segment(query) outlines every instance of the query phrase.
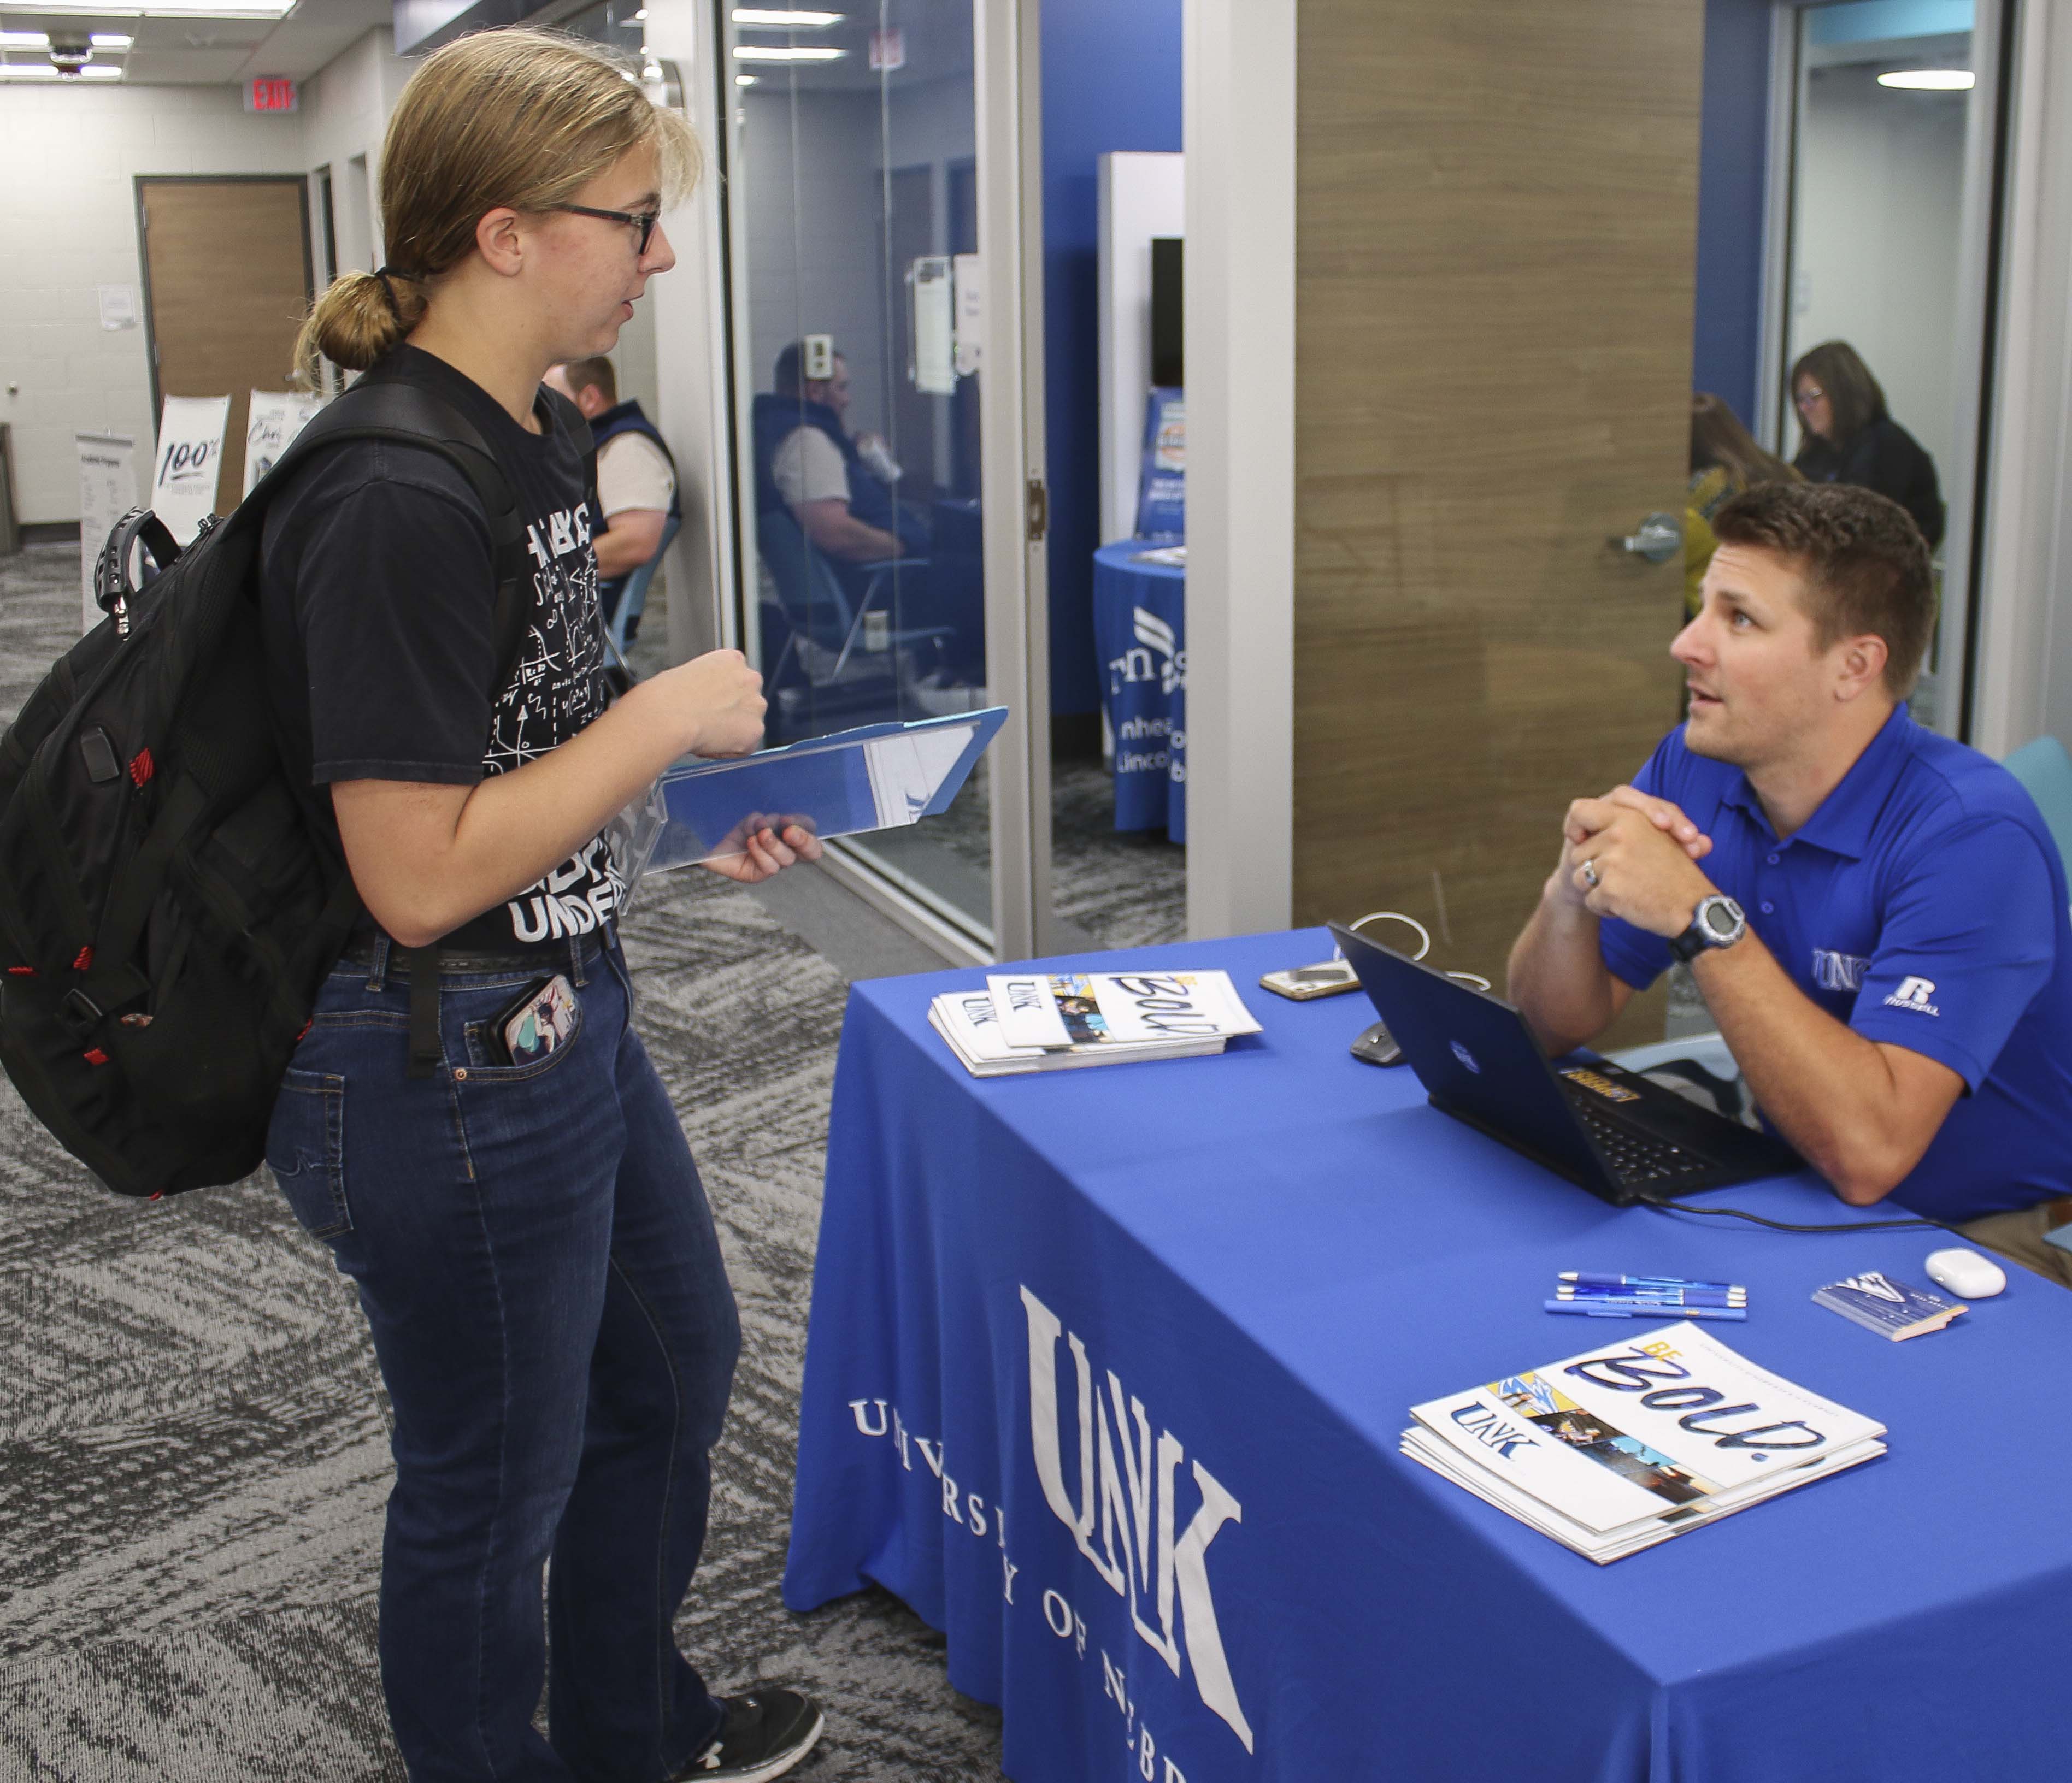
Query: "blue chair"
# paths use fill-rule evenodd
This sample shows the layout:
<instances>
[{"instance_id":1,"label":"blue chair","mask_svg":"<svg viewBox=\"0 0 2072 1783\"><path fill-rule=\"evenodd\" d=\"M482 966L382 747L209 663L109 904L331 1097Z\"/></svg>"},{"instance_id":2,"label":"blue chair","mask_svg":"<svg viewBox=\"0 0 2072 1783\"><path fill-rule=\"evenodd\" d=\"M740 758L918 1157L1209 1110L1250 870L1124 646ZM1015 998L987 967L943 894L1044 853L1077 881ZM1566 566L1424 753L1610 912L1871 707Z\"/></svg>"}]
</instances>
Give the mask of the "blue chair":
<instances>
[{"instance_id":1,"label":"blue chair","mask_svg":"<svg viewBox=\"0 0 2072 1783\"><path fill-rule=\"evenodd\" d=\"M679 519L673 516L668 518L658 547L648 560L630 573L622 590L617 609L606 630L616 658L623 662L627 649L629 625L643 612L647 592L655 573L681 525Z\"/></svg>"},{"instance_id":2,"label":"blue chair","mask_svg":"<svg viewBox=\"0 0 2072 1783\"><path fill-rule=\"evenodd\" d=\"M818 690L835 686L855 658L865 614L882 605L897 586L894 573L927 569L927 560L909 558L857 565L865 578L862 598L853 602L829 559L810 544L796 520L786 511L766 511L757 516L757 546L771 577L788 635L767 678L773 688L794 663L810 685ZM939 626L893 630L889 635L883 677L898 680L903 652L955 636L954 628ZM811 661L800 641L814 647Z\"/></svg>"},{"instance_id":3,"label":"blue chair","mask_svg":"<svg viewBox=\"0 0 2072 1783\"><path fill-rule=\"evenodd\" d=\"M2047 735L2037 737L2012 752L2003 763L2032 796L2056 843L2069 875L2072 877L2072 760L2063 745L2055 737Z\"/></svg>"}]
</instances>

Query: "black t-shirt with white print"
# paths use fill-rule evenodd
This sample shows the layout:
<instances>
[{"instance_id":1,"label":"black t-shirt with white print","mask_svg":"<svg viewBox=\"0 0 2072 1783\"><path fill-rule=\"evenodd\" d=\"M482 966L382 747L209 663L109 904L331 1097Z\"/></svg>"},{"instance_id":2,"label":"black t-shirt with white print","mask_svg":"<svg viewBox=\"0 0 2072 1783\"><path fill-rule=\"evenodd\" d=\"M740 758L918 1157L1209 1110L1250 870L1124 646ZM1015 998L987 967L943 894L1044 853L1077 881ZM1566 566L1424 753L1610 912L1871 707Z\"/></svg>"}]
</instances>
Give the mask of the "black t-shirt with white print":
<instances>
[{"instance_id":1,"label":"black t-shirt with white print","mask_svg":"<svg viewBox=\"0 0 2072 1783\"><path fill-rule=\"evenodd\" d=\"M434 452L384 441L353 442L319 455L273 500L262 536L262 617L270 685L294 783L306 789L310 819L336 835L326 785L364 779L464 785L513 769L568 740L602 712L607 699L584 456L544 392L535 408L543 433L528 433L482 388L439 359L404 345L382 367L425 387L468 416L496 454L526 521L532 606L512 678L491 704L496 651L492 543L482 504L462 472ZM442 944L467 951L565 946L565 936L594 932L624 892L601 836L524 891L451 931Z\"/></svg>"}]
</instances>

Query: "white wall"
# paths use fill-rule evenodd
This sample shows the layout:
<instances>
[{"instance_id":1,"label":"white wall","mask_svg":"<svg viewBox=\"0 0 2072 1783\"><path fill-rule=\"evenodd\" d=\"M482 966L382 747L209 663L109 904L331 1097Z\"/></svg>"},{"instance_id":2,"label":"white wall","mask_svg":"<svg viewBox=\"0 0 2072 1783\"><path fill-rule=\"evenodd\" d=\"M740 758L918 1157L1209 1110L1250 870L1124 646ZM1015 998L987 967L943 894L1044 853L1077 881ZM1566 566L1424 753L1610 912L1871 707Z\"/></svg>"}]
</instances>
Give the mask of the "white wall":
<instances>
[{"instance_id":1,"label":"white wall","mask_svg":"<svg viewBox=\"0 0 2072 1783\"><path fill-rule=\"evenodd\" d=\"M331 170L339 270L372 270L380 263L377 200L380 146L390 113L414 64L393 54L393 31L384 28L372 31L303 85L302 97L306 166L312 176L312 244L319 286L323 277L321 199L313 177L323 166Z\"/></svg>"},{"instance_id":2,"label":"white wall","mask_svg":"<svg viewBox=\"0 0 2072 1783\"><path fill-rule=\"evenodd\" d=\"M388 112L411 66L393 55L391 32L372 31L302 86L300 112L283 117L245 113L235 86L90 85L60 89L15 84L0 90L0 418L12 424L18 511L26 523L68 522L78 517L77 475L72 435L83 429L132 433L147 466L155 429L141 298L142 277L134 181L140 175L306 174L327 162L333 167L341 266L371 266L372 213L364 178L356 186L348 159L360 154L372 170ZM139 290L139 326L117 332L99 327L98 286L125 285ZM322 221L318 195L311 189L312 254L320 258Z\"/></svg>"},{"instance_id":3,"label":"white wall","mask_svg":"<svg viewBox=\"0 0 2072 1783\"><path fill-rule=\"evenodd\" d=\"M1186 0L1184 14L1185 303L1188 359L1188 931L1194 939L1286 927L1290 918L1292 878L1297 0Z\"/></svg>"},{"instance_id":4,"label":"white wall","mask_svg":"<svg viewBox=\"0 0 2072 1783\"><path fill-rule=\"evenodd\" d=\"M1947 494L1955 450L1957 281L1967 95L1900 91L1878 87L1872 67L1844 64L1811 70L1800 139L1794 221L1796 240L1788 328L1791 357L1827 339L1846 339L1860 351L1885 390L1892 413L1933 457ZM1789 428L1787 450L1795 450L1800 435Z\"/></svg>"},{"instance_id":5,"label":"white wall","mask_svg":"<svg viewBox=\"0 0 2072 1783\"><path fill-rule=\"evenodd\" d=\"M138 175L298 173L305 171L303 117L245 114L236 88L92 85L57 89L18 84L0 90L0 418L12 425L18 512L25 523L70 522L78 517L78 479L72 436L78 430L113 430L136 437L140 465L148 466L154 432L145 327L129 330L105 332L98 324L99 285L142 286L134 178Z\"/></svg>"},{"instance_id":6,"label":"white wall","mask_svg":"<svg viewBox=\"0 0 2072 1783\"><path fill-rule=\"evenodd\" d=\"M2064 0L2040 0L2021 10L2006 226L2007 252L1988 510L1971 741L1996 757L2045 732L2072 745L2072 10Z\"/></svg>"}]
</instances>

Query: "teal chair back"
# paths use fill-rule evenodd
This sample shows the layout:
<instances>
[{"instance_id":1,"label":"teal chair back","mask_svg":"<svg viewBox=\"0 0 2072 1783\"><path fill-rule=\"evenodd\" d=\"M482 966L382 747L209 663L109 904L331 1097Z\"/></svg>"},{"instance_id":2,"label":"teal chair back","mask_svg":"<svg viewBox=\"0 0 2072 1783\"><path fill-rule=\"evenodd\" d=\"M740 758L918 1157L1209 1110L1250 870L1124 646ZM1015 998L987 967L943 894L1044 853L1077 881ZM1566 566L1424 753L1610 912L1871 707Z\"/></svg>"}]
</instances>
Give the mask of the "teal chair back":
<instances>
[{"instance_id":1,"label":"teal chair back","mask_svg":"<svg viewBox=\"0 0 2072 1783\"><path fill-rule=\"evenodd\" d=\"M2047 734L2020 747L2007 758L2004 764L2032 795L2056 842L2069 877L2072 877L2072 758L2058 739Z\"/></svg>"}]
</instances>

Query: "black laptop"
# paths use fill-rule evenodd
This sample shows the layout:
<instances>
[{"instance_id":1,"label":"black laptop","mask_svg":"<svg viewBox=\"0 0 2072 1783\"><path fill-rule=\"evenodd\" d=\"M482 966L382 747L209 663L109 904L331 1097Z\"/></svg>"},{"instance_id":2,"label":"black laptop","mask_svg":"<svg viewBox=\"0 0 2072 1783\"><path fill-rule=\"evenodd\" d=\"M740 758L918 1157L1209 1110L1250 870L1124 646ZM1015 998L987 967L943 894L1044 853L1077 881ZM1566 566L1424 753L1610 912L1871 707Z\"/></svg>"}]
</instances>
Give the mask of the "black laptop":
<instances>
[{"instance_id":1,"label":"black laptop","mask_svg":"<svg viewBox=\"0 0 2072 1783\"><path fill-rule=\"evenodd\" d=\"M1515 1007L1333 923L1330 930L1434 1106L1616 1205L1663 1198L1799 1169L1802 1161L1781 1141L1718 1115L1609 1061L1550 1063Z\"/></svg>"}]
</instances>

